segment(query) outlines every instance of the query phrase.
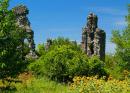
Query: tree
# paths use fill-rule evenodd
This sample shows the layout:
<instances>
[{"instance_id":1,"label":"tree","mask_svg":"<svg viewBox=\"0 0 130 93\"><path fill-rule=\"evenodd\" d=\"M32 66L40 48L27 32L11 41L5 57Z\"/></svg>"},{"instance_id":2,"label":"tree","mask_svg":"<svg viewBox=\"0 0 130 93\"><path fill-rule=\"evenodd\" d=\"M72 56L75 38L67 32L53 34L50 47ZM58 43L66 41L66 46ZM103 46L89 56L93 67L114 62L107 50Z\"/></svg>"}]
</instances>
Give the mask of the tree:
<instances>
[{"instance_id":1,"label":"tree","mask_svg":"<svg viewBox=\"0 0 130 93\"><path fill-rule=\"evenodd\" d=\"M21 39L23 38L24 34L23 35L23 30L19 28L16 24L15 16L12 10L8 10L9 2L9 0L1 0L0 3L0 78L3 78L9 76L13 76L21 70L21 64L23 64L22 56L21 51L19 48L21 44Z\"/></svg>"},{"instance_id":2,"label":"tree","mask_svg":"<svg viewBox=\"0 0 130 93\"><path fill-rule=\"evenodd\" d=\"M121 70L126 69L130 70L130 4L128 7L128 15L126 16L127 26L122 32L118 31L119 30L114 30L112 34L112 42L116 44L116 51L115 55L117 59L119 66L123 67L121 68L123 69Z\"/></svg>"},{"instance_id":3,"label":"tree","mask_svg":"<svg viewBox=\"0 0 130 93\"><path fill-rule=\"evenodd\" d=\"M29 67L31 70L35 71L35 73L39 75L39 74L42 75L49 77L51 79L58 81L67 81L71 80L74 76L83 75L88 75L86 76L93 75L97 75L97 74L101 76L104 75L106 75L105 70L103 68L102 61L101 61L96 57L88 58L86 54L80 49L78 45L66 39L62 38L58 38L58 39L53 40L52 44L49 50L44 54L40 57L40 59L35 62L31 63Z\"/></svg>"}]
</instances>

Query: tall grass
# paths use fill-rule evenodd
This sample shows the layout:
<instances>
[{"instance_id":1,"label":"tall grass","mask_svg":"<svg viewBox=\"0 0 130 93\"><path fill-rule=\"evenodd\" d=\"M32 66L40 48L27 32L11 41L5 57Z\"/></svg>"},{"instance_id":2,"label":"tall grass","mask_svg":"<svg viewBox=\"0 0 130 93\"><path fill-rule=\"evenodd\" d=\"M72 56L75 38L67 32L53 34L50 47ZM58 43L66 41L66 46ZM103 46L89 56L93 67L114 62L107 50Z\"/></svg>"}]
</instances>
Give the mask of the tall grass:
<instances>
[{"instance_id":1,"label":"tall grass","mask_svg":"<svg viewBox=\"0 0 130 93\"><path fill-rule=\"evenodd\" d=\"M58 83L53 81L51 81L48 79L44 77L45 78L33 79L31 82L29 81L28 80L26 84L16 84L16 88L18 90L14 93L70 93L67 85Z\"/></svg>"},{"instance_id":2,"label":"tall grass","mask_svg":"<svg viewBox=\"0 0 130 93\"><path fill-rule=\"evenodd\" d=\"M19 75L18 79L22 81L22 84L21 82L17 83L13 82L9 83L10 82L6 82L3 84L1 80L0 85L1 87L5 87L5 89L4 90L0 90L0 93L73 93L69 90L69 86L66 84L59 83L54 81L52 81L45 77L42 77L38 78L37 76L37 78L32 75L31 73L25 73L27 72L23 73L20 75ZM9 87L7 90L8 85Z\"/></svg>"}]
</instances>

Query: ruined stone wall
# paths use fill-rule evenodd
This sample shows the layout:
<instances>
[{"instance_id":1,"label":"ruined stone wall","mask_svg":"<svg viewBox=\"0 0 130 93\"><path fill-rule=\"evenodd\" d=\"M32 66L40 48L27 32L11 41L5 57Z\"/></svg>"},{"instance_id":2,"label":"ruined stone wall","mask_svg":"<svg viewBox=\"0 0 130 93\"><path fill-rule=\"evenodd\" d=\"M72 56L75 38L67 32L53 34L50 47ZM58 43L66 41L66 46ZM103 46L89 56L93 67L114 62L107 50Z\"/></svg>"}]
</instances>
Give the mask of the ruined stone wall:
<instances>
[{"instance_id":1,"label":"ruined stone wall","mask_svg":"<svg viewBox=\"0 0 130 93\"><path fill-rule=\"evenodd\" d=\"M100 59L104 61L105 59L105 41L106 35L104 31L98 28L98 17L94 14L92 13L91 12L87 18L87 23L86 25L83 29L82 35L82 39L81 46L83 50L87 55L91 57L91 56L95 55L99 56Z\"/></svg>"},{"instance_id":2,"label":"ruined stone wall","mask_svg":"<svg viewBox=\"0 0 130 93\"><path fill-rule=\"evenodd\" d=\"M26 56L27 58L31 58L29 57L33 58L37 58L37 56L35 52L34 36L34 33L32 29L31 28L30 23L27 16L29 13L29 11L26 6L22 5L20 5L14 8L13 9L14 14L16 15L16 19L17 23L16 23L19 27L25 31L24 34L25 32L25 38L22 39L23 44L24 43L24 39L27 39L29 45L30 51Z\"/></svg>"}]
</instances>

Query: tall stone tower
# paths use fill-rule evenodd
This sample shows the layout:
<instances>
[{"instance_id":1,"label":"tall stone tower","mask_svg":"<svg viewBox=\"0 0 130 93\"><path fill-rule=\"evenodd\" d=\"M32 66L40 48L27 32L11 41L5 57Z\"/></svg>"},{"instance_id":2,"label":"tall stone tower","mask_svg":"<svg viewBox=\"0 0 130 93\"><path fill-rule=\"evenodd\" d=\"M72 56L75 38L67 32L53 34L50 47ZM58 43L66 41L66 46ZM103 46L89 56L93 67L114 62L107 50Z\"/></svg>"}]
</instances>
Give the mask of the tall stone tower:
<instances>
[{"instance_id":1,"label":"tall stone tower","mask_svg":"<svg viewBox=\"0 0 130 93\"><path fill-rule=\"evenodd\" d=\"M99 57L103 62L105 59L105 45L106 33L102 30L98 28L98 18L95 14L91 13L90 13L87 18L87 23L85 27L83 28L82 35L82 39L81 46L83 50L87 55L91 57L91 56L95 55L99 56Z\"/></svg>"},{"instance_id":2,"label":"tall stone tower","mask_svg":"<svg viewBox=\"0 0 130 93\"><path fill-rule=\"evenodd\" d=\"M22 5L20 5L18 6L14 8L13 7L13 11L16 16L17 25L22 29L25 31L25 38L22 39L23 44L24 43L24 39L27 39L29 46L30 50L28 54L27 53L26 58L37 58L38 57L35 52L34 36L34 33L32 29L31 28L30 23L27 16L29 12L29 11L26 6Z\"/></svg>"}]
</instances>

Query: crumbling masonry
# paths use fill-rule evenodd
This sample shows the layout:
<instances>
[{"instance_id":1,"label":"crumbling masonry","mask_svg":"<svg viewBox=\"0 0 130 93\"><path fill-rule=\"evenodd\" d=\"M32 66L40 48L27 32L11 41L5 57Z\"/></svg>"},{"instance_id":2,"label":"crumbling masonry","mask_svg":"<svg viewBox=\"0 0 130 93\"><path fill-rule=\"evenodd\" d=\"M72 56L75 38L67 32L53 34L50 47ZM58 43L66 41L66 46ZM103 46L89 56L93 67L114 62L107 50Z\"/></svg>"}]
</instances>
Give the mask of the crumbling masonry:
<instances>
[{"instance_id":1,"label":"crumbling masonry","mask_svg":"<svg viewBox=\"0 0 130 93\"><path fill-rule=\"evenodd\" d=\"M83 29L82 35L82 39L81 46L83 50L87 55L91 57L91 56L95 55L99 56L99 57L103 62L105 59L105 45L106 33L102 30L98 28L98 18L95 14L91 13L90 13L87 18L87 23L85 27Z\"/></svg>"},{"instance_id":2,"label":"crumbling masonry","mask_svg":"<svg viewBox=\"0 0 130 93\"><path fill-rule=\"evenodd\" d=\"M27 53L26 58L37 58L38 57L35 52L34 36L34 32L32 30L30 26L30 23L27 17L27 16L29 12L29 11L26 6L22 5L21 5L19 6L18 6L14 8L13 9L14 12L16 16L17 25L22 29L24 29L25 33L25 38L22 38L22 42L24 43L24 39L27 39L29 46L30 50L28 54ZM21 47L23 47L22 45Z\"/></svg>"}]
</instances>

